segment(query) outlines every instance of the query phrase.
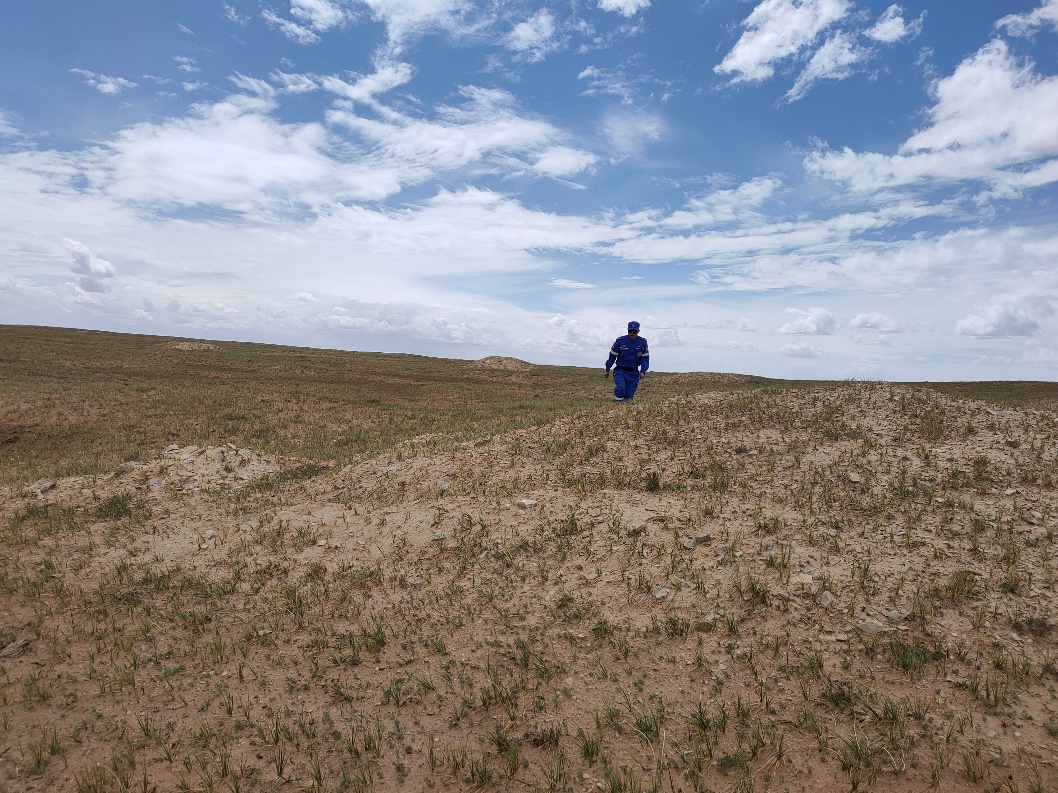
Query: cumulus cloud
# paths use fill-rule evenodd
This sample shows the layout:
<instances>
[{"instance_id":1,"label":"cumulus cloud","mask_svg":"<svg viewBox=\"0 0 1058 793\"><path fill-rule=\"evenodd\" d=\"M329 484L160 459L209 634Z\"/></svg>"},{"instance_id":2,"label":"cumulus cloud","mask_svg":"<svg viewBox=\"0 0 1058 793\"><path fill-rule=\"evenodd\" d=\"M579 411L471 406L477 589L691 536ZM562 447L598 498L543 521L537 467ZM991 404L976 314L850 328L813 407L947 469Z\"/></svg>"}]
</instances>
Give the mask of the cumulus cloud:
<instances>
[{"instance_id":1,"label":"cumulus cloud","mask_svg":"<svg viewBox=\"0 0 1058 793\"><path fill-rule=\"evenodd\" d=\"M1040 7L1026 14L1013 14L1002 17L996 24L997 28L1005 28L1010 35L1019 36L1031 36L1041 28L1050 27L1058 30L1058 0L1044 0Z\"/></svg>"},{"instance_id":2,"label":"cumulus cloud","mask_svg":"<svg viewBox=\"0 0 1058 793\"><path fill-rule=\"evenodd\" d=\"M733 48L715 69L716 73L733 75L732 83L759 82L772 76L776 64L784 59L798 55L813 44L821 33L848 14L851 5L844 0L763 0L741 24L745 31Z\"/></svg>"},{"instance_id":3,"label":"cumulus cloud","mask_svg":"<svg viewBox=\"0 0 1058 793\"><path fill-rule=\"evenodd\" d=\"M191 57L181 56L174 56L173 60L177 65L179 71L189 74L200 71L195 59Z\"/></svg>"},{"instance_id":4,"label":"cumulus cloud","mask_svg":"<svg viewBox=\"0 0 1058 793\"><path fill-rule=\"evenodd\" d=\"M568 279L551 279L550 285L557 288L575 290L596 288L594 284L587 283Z\"/></svg>"},{"instance_id":5,"label":"cumulus cloud","mask_svg":"<svg viewBox=\"0 0 1058 793\"><path fill-rule=\"evenodd\" d=\"M837 322L833 315L828 310L818 307L812 307L805 311L794 308L787 308L786 312L794 316L793 320L780 326L777 332L785 334L824 335L833 334L837 327Z\"/></svg>"},{"instance_id":6,"label":"cumulus cloud","mask_svg":"<svg viewBox=\"0 0 1058 793\"><path fill-rule=\"evenodd\" d=\"M530 61L542 61L548 53L553 51L559 47L561 43L556 39L557 28L554 18L546 8L540 10L533 16L527 20L516 24L510 33L504 38L504 43L509 49L521 54Z\"/></svg>"},{"instance_id":7,"label":"cumulus cloud","mask_svg":"<svg viewBox=\"0 0 1058 793\"><path fill-rule=\"evenodd\" d=\"M611 12L615 12L625 17L631 17L641 10L648 8L651 4L651 0L599 0L598 7L602 10Z\"/></svg>"},{"instance_id":8,"label":"cumulus cloud","mask_svg":"<svg viewBox=\"0 0 1058 793\"><path fill-rule=\"evenodd\" d=\"M986 180L1012 191L1058 182L1058 136L1054 135L1055 114L1044 109L1058 107L1058 76L1041 77L1030 62L1016 58L1002 40L994 40L960 63L951 76L936 81L932 89L937 101L928 112L930 123L903 143L896 155L855 152L848 148L840 152L820 151L809 156L804 163L808 172L844 182L857 191L877 191L905 185Z\"/></svg>"},{"instance_id":9,"label":"cumulus cloud","mask_svg":"<svg viewBox=\"0 0 1058 793\"><path fill-rule=\"evenodd\" d=\"M957 321L954 330L955 334L977 337L1004 337L1033 336L1040 330L1039 319L1053 314L1053 309L1049 303L1037 301L1026 305L1002 304L993 304L986 307L979 313L971 314Z\"/></svg>"},{"instance_id":10,"label":"cumulus cloud","mask_svg":"<svg viewBox=\"0 0 1058 793\"><path fill-rule=\"evenodd\" d=\"M115 278L116 272L111 262L98 257L85 245L81 242L69 239L64 239L64 246L73 259L72 273L80 276L76 285L85 292L94 293L102 293L110 291L111 287L110 281Z\"/></svg>"},{"instance_id":11,"label":"cumulus cloud","mask_svg":"<svg viewBox=\"0 0 1058 793\"><path fill-rule=\"evenodd\" d=\"M138 83L126 79L121 77L114 77L78 68L72 68L70 72L81 75L87 84L95 88L102 93L109 95L115 95L124 90L138 87Z\"/></svg>"},{"instance_id":12,"label":"cumulus cloud","mask_svg":"<svg viewBox=\"0 0 1058 793\"><path fill-rule=\"evenodd\" d=\"M736 329L740 332L755 332L756 328L755 324L749 318L743 317L737 321Z\"/></svg>"},{"instance_id":13,"label":"cumulus cloud","mask_svg":"<svg viewBox=\"0 0 1058 793\"><path fill-rule=\"evenodd\" d=\"M779 353L787 357L798 358L817 358L825 355L824 351L820 348L804 342L799 342L792 344L783 346L779 348Z\"/></svg>"},{"instance_id":14,"label":"cumulus cloud","mask_svg":"<svg viewBox=\"0 0 1058 793\"><path fill-rule=\"evenodd\" d=\"M899 329L895 321L887 315L877 312L858 313L849 323L852 328L873 330L883 332L894 332Z\"/></svg>"},{"instance_id":15,"label":"cumulus cloud","mask_svg":"<svg viewBox=\"0 0 1058 793\"><path fill-rule=\"evenodd\" d=\"M839 80L846 79L857 71L857 66L867 61L872 54L870 50L859 45L853 35L845 32L839 32L827 40L813 55L806 67L798 77L786 96L789 101L795 101L801 98L820 80Z\"/></svg>"},{"instance_id":16,"label":"cumulus cloud","mask_svg":"<svg viewBox=\"0 0 1058 793\"><path fill-rule=\"evenodd\" d=\"M908 24L903 18L903 8L895 3L887 8L872 27L865 31L866 36L880 43L889 44L917 36L921 32L924 16Z\"/></svg>"},{"instance_id":17,"label":"cumulus cloud","mask_svg":"<svg viewBox=\"0 0 1058 793\"><path fill-rule=\"evenodd\" d=\"M598 157L590 152L563 146L554 146L543 151L536 157L531 169L542 175L553 177L564 177L571 176L590 168L597 163Z\"/></svg>"}]
</instances>

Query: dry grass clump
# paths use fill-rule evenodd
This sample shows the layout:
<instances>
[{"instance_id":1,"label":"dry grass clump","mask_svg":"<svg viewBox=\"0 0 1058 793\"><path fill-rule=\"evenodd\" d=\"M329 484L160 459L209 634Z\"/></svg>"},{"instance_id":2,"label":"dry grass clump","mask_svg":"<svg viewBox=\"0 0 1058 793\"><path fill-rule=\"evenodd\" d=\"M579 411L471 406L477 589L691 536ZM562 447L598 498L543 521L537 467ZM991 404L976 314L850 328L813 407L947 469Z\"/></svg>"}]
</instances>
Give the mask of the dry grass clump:
<instances>
[{"instance_id":1,"label":"dry grass clump","mask_svg":"<svg viewBox=\"0 0 1058 793\"><path fill-rule=\"evenodd\" d=\"M576 412L545 424L426 448L414 440L347 466L325 458L280 459L231 444L160 449L104 474L79 476L14 494L0 505L0 783L8 790L549 790L661 791L1052 790L1058 785L1058 631L1054 630L1058 419L1052 411L992 406L915 387L848 383L837 387L708 393Z\"/></svg>"}]
</instances>

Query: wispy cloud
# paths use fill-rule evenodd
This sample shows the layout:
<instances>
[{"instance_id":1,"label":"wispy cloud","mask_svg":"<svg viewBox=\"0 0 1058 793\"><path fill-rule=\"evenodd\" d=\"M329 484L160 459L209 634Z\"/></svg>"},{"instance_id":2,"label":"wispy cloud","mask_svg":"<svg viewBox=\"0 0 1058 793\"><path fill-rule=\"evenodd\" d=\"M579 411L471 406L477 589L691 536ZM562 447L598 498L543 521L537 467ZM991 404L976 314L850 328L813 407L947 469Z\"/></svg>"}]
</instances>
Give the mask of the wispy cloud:
<instances>
[{"instance_id":1,"label":"wispy cloud","mask_svg":"<svg viewBox=\"0 0 1058 793\"><path fill-rule=\"evenodd\" d=\"M1019 36L1032 36L1037 31L1042 28L1050 27L1058 30L1058 0L1044 0L1039 8L1024 14L1013 14L1002 17L996 24L997 28L1005 29L1010 35Z\"/></svg>"},{"instance_id":2,"label":"wispy cloud","mask_svg":"<svg viewBox=\"0 0 1058 793\"><path fill-rule=\"evenodd\" d=\"M594 284L587 283L568 279L552 279L550 282L551 286L562 289L574 290L589 289L595 288Z\"/></svg>"},{"instance_id":3,"label":"wispy cloud","mask_svg":"<svg viewBox=\"0 0 1058 793\"><path fill-rule=\"evenodd\" d=\"M799 54L813 43L823 31L846 16L850 9L850 4L844 0L763 0L741 24L746 30L732 49L715 69L717 74L732 75L732 83L757 82L771 77L778 62Z\"/></svg>"},{"instance_id":4,"label":"wispy cloud","mask_svg":"<svg viewBox=\"0 0 1058 793\"><path fill-rule=\"evenodd\" d=\"M780 354L787 357L808 359L821 357L826 354L821 348L804 342L800 342L783 346L779 348Z\"/></svg>"},{"instance_id":5,"label":"wispy cloud","mask_svg":"<svg viewBox=\"0 0 1058 793\"><path fill-rule=\"evenodd\" d=\"M102 93L109 95L115 95L124 90L138 87L138 83L121 77L114 77L79 68L71 68L71 72L82 76L87 84L95 88Z\"/></svg>"},{"instance_id":6,"label":"wispy cloud","mask_svg":"<svg viewBox=\"0 0 1058 793\"><path fill-rule=\"evenodd\" d=\"M839 32L831 37L817 50L786 95L788 101L795 101L803 96L817 83L822 80L843 80L858 71L857 67L869 60L872 51L859 45L854 36L845 32Z\"/></svg>"}]
</instances>

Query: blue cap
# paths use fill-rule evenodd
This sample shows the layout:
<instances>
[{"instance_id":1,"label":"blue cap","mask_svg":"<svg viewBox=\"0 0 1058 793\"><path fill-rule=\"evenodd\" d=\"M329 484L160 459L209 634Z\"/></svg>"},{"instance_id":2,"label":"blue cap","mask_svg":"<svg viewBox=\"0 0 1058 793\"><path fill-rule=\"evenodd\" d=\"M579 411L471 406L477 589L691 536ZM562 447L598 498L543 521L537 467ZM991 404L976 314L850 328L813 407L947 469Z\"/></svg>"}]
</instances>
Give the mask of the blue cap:
<instances>
[{"instance_id":1,"label":"blue cap","mask_svg":"<svg viewBox=\"0 0 1058 793\"><path fill-rule=\"evenodd\" d=\"M629 321L627 328L629 330L634 330L638 331L640 328L640 323L636 321Z\"/></svg>"}]
</instances>

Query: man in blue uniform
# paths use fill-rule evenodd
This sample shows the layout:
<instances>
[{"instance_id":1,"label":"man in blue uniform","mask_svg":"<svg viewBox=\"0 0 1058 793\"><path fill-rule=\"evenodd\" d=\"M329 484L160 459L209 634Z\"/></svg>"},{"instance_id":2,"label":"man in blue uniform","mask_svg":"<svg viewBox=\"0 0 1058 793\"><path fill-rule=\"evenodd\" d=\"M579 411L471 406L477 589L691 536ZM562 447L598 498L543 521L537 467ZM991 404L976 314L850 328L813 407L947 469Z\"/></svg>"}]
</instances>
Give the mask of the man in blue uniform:
<instances>
[{"instance_id":1,"label":"man in blue uniform","mask_svg":"<svg viewBox=\"0 0 1058 793\"><path fill-rule=\"evenodd\" d=\"M628 324L628 334L617 338L612 347L605 365L605 376L609 377L611 368L613 367L615 401L632 401L640 380L644 377L649 367L649 356L647 340L639 335L640 323L631 320Z\"/></svg>"}]
</instances>

